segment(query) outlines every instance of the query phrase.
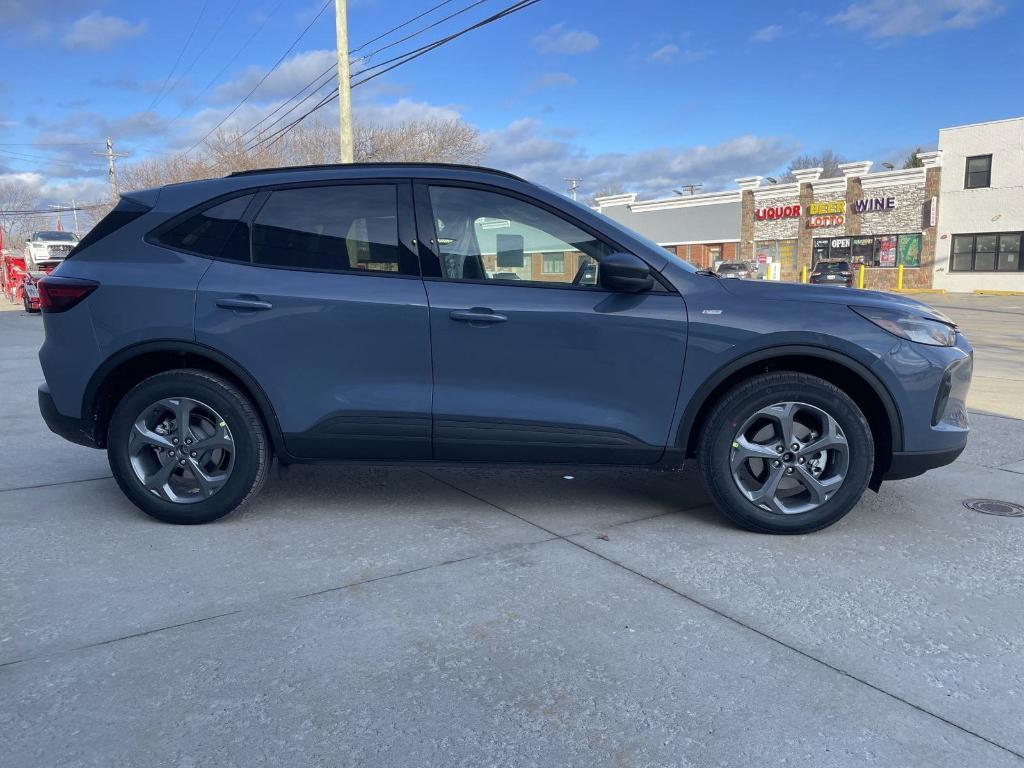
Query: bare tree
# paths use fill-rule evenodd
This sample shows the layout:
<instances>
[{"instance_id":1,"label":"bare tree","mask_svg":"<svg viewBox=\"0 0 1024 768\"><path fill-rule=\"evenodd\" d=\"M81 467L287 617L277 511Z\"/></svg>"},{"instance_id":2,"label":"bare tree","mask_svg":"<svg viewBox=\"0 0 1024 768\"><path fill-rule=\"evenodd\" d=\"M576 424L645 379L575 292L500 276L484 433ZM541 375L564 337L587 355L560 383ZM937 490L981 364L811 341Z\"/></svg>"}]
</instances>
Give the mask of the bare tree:
<instances>
[{"instance_id":1,"label":"bare tree","mask_svg":"<svg viewBox=\"0 0 1024 768\"><path fill-rule=\"evenodd\" d=\"M11 251L23 247L25 237L31 233L37 217L17 212L35 210L40 206L38 188L24 179L14 178L0 180L0 226L4 231L3 247Z\"/></svg>"},{"instance_id":2,"label":"bare tree","mask_svg":"<svg viewBox=\"0 0 1024 768\"><path fill-rule=\"evenodd\" d=\"M284 166L332 163L337 159L337 127L315 119L298 125L287 133L276 137L273 133L251 136L226 132L218 132L193 153L170 155L149 159L121 168L120 177L124 189L138 189L191 180L221 176L237 171ZM394 124L376 124L357 121L355 127L355 160L359 162L478 162L485 151L478 130L461 120L428 119Z\"/></svg>"},{"instance_id":3,"label":"bare tree","mask_svg":"<svg viewBox=\"0 0 1024 768\"><path fill-rule=\"evenodd\" d=\"M786 174L782 177L782 182L791 182L796 180L793 171L810 168L823 168L822 178L838 177L842 175L839 165L846 161L839 155L831 149L826 149L815 155L800 155L790 162Z\"/></svg>"},{"instance_id":4,"label":"bare tree","mask_svg":"<svg viewBox=\"0 0 1024 768\"><path fill-rule=\"evenodd\" d=\"M590 196L589 200L590 204L596 206L598 198L626 193L624 188L619 182L611 182L603 186L597 191Z\"/></svg>"}]
</instances>

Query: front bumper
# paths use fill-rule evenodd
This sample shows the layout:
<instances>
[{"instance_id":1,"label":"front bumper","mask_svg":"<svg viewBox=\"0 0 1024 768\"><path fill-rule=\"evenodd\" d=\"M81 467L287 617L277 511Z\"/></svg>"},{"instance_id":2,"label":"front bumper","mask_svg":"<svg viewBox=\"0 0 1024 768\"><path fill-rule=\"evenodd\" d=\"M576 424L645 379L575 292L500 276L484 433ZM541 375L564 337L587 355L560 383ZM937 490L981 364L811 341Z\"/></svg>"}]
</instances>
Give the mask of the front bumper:
<instances>
[{"instance_id":1,"label":"front bumper","mask_svg":"<svg viewBox=\"0 0 1024 768\"><path fill-rule=\"evenodd\" d=\"M64 415L59 412L55 404L47 384L43 382L38 389L38 399L40 412L49 429L54 433L73 443L89 447L98 448L95 433L95 424L90 421Z\"/></svg>"},{"instance_id":2,"label":"front bumper","mask_svg":"<svg viewBox=\"0 0 1024 768\"><path fill-rule=\"evenodd\" d=\"M883 476L883 480L899 480L918 476L932 469L947 465L955 461L961 454L966 446L966 435L965 444L957 448L948 449L937 451L913 452L893 452L889 468Z\"/></svg>"}]
</instances>

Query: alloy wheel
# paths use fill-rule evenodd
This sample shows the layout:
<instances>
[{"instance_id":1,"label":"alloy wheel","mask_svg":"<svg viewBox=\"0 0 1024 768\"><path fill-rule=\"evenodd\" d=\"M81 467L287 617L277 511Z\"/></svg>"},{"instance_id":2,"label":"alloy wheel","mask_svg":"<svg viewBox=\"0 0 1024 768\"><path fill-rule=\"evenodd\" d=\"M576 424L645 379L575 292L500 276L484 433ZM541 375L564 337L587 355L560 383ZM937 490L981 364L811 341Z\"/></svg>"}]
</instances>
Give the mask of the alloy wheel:
<instances>
[{"instance_id":1,"label":"alloy wheel","mask_svg":"<svg viewBox=\"0 0 1024 768\"><path fill-rule=\"evenodd\" d=\"M836 420L821 408L800 402L781 402L759 409L745 421L733 439L730 457L732 477L738 488L748 500L764 510L778 514L799 514L813 511L833 497L844 482L849 464L849 447L846 437Z\"/></svg>"},{"instance_id":2,"label":"alloy wheel","mask_svg":"<svg viewBox=\"0 0 1024 768\"><path fill-rule=\"evenodd\" d=\"M164 500L181 504L196 503L209 498L219 491L229 479L234 466L235 446L231 433L224 419L211 407L191 397L163 398L144 409L134 421L128 441L128 454L136 479L149 492Z\"/></svg>"}]
</instances>

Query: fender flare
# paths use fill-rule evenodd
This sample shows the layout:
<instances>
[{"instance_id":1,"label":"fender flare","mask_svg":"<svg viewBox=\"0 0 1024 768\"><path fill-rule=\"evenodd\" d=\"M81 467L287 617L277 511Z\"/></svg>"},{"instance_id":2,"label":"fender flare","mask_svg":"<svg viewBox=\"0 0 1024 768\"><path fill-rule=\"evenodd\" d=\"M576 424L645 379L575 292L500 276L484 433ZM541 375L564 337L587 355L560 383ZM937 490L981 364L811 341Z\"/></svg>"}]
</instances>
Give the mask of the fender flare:
<instances>
[{"instance_id":1,"label":"fender flare","mask_svg":"<svg viewBox=\"0 0 1024 768\"><path fill-rule=\"evenodd\" d=\"M753 364L783 357L811 357L837 364L849 369L867 383L883 405L890 427L893 453L903 449L903 428L901 415L891 394L882 381L865 365L847 355L829 348L803 344L794 344L763 348L749 352L725 364L703 382L684 408L676 437L676 446L687 456L693 446L689 445L689 436L697 416L723 382L737 372Z\"/></svg>"},{"instance_id":2,"label":"fender flare","mask_svg":"<svg viewBox=\"0 0 1024 768\"><path fill-rule=\"evenodd\" d=\"M82 400L82 417L91 421L96 417L100 390L112 372L121 365L146 354L155 352L168 353L186 353L205 358L225 369L241 383L252 397L255 405L268 429L273 446L278 456L288 457L276 412L266 393L253 376L236 360L212 348L200 343L177 339L167 339L142 342L121 349L110 356L94 371L86 387Z\"/></svg>"}]
</instances>

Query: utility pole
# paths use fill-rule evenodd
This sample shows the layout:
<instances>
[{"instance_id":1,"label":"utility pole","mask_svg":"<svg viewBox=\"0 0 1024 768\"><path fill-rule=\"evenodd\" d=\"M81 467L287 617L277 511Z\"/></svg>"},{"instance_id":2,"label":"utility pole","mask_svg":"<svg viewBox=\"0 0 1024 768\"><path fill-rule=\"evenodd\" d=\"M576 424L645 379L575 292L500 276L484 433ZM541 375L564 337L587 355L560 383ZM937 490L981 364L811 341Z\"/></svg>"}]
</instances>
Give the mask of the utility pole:
<instances>
[{"instance_id":1,"label":"utility pole","mask_svg":"<svg viewBox=\"0 0 1024 768\"><path fill-rule=\"evenodd\" d=\"M62 214L70 209L73 215L74 234L78 234L79 230L78 209L75 201L73 198L70 205L66 203L60 204L51 204L48 207L54 210L58 217L58 219L62 219Z\"/></svg>"},{"instance_id":2,"label":"utility pole","mask_svg":"<svg viewBox=\"0 0 1024 768\"><path fill-rule=\"evenodd\" d=\"M350 73L347 21L347 0L335 0L336 20L338 84L339 100L339 162L344 163L353 163L353 143Z\"/></svg>"},{"instance_id":3,"label":"utility pole","mask_svg":"<svg viewBox=\"0 0 1024 768\"><path fill-rule=\"evenodd\" d=\"M106 141L106 149L104 152L94 151L93 154L107 157L108 164L108 180L111 186L112 196L116 199L119 195L117 181L115 162L117 158L127 157L127 153L114 153L112 140L109 136Z\"/></svg>"},{"instance_id":4,"label":"utility pole","mask_svg":"<svg viewBox=\"0 0 1024 768\"><path fill-rule=\"evenodd\" d=\"M703 186L703 184L686 184L681 186L681 189L673 190L679 195L683 195L684 191L688 192L690 196L693 196L697 190L701 189Z\"/></svg>"},{"instance_id":5,"label":"utility pole","mask_svg":"<svg viewBox=\"0 0 1024 768\"><path fill-rule=\"evenodd\" d=\"M564 180L570 184L570 190L569 190L573 200L576 201L577 199L577 190L578 184L584 179L578 178L567 178Z\"/></svg>"}]
</instances>

